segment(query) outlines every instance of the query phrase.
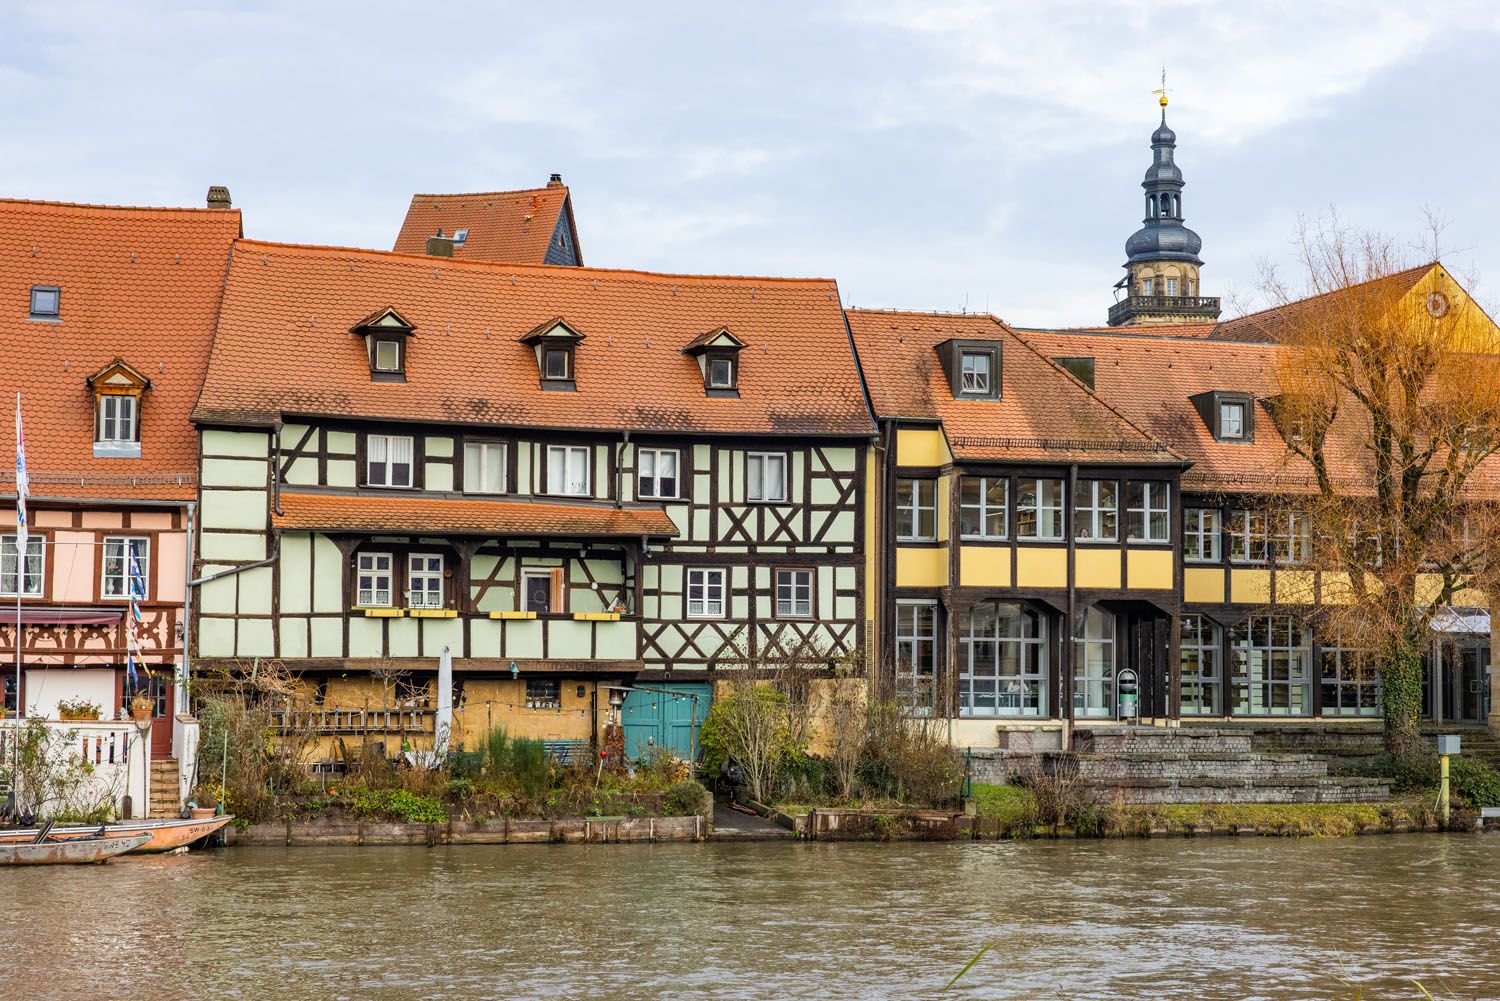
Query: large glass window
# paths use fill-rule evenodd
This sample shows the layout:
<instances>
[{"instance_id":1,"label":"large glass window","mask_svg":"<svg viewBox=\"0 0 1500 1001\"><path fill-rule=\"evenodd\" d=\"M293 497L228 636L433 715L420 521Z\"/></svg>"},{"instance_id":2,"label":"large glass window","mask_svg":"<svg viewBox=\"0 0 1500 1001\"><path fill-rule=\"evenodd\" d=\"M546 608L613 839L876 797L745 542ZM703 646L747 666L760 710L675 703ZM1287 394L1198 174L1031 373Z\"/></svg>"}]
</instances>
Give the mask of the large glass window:
<instances>
[{"instance_id":1,"label":"large glass window","mask_svg":"<svg viewBox=\"0 0 1500 1001\"><path fill-rule=\"evenodd\" d=\"M1064 482L1060 479L1027 479L1018 481L1017 513L1018 523L1018 535L1021 539L1055 541L1063 539L1064 502Z\"/></svg>"},{"instance_id":2,"label":"large glass window","mask_svg":"<svg viewBox=\"0 0 1500 1001\"><path fill-rule=\"evenodd\" d=\"M1185 512L1184 559L1193 562L1218 562L1221 557L1221 523L1219 510L1215 508L1197 508L1189 507Z\"/></svg>"},{"instance_id":3,"label":"large glass window","mask_svg":"<svg viewBox=\"0 0 1500 1001\"><path fill-rule=\"evenodd\" d=\"M754 502L785 502L787 498L787 455L778 453L749 453L746 457L747 500Z\"/></svg>"},{"instance_id":4,"label":"large glass window","mask_svg":"<svg viewBox=\"0 0 1500 1001\"><path fill-rule=\"evenodd\" d=\"M1227 533L1229 542L1229 557L1231 562L1242 563L1264 563L1268 557L1269 547L1266 517L1263 512L1239 509L1229 512Z\"/></svg>"},{"instance_id":5,"label":"large glass window","mask_svg":"<svg viewBox=\"0 0 1500 1001\"><path fill-rule=\"evenodd\" d=\"M149 568L149 539L142 537L106 537L104 541L101 592L104 598L129 598L133 592L140 600L148 595Z\"/></svg>"},{"instance_id":6,"label":"large glass window","mask_svg":"<svg viewBox=\"0 0 1500 1001\"><path fill-rule=\"evenodd\" d=\"M32 533L28 534L25 557L19 573L19 591L22 596L39 597L43 594L45 548L43 536ZM17 534L0 535L0 595L15 597L18 591Z\"/></svg>"},{"instance_id":7,"label":"large glass window","mask_svg":"<svg viewBox=\"0 0 1500 1001\"><path fill-rule=\"evenodd\" d=\"M590 492L590 449L585 446L560 446L554 445L547 448L547 488L549 493L570 496L588 496Z\"/></svg>"},{"instance_id":8,"label":"large glass window","mask_svg":"<svg viewBox=\"0 0 1500 1001\"><path fill-rule=\"evenodd\" d=\"M1080 480L1075 483L1074 512L1074 528L1078 541L1104 541L1113 542L1118 540L1118 482L1110 480Z\"/></svg>"},{"instance_id":9,"label":"large glass window","mask_svg":"<svg viewBox=\"0 0 1500 1001\"><path fill-rule=\"evenodd\" d=\"M1216 622L1201 615L1187 614L1181 618L1180 671L1180 713L1185 716L1215 716L1221 713L1223 670L1222 629Z\"/></svg>"},{"instance_id":10,"label":"large glass window","mask_svg":"<svg viewBox=\"0 0 1500 1001\"><path fill-rule=\"evenodd\" d=\"M1004 478L976 477L965 476L960 480L960 533L963 538L1003 540L1007 538L1008 508L1008 480Z\"/></svg>"},{"instance_id":11,"label":"large glass window","mask_svg":"<svg viewBox=\"0 0 1500 1001\"><path fill-rule=\"evenodd\" d=\"M1303 625L1295 617L1278 615L1253 616L1232 629L1230 646L1232 675L1233 713L1237 715L1306 715L1310 710L1310 651L1307 646Z\"/></svg>"},{"instance_id":12,"label":"large glass window","mask_svg":"<svg viewBox=\"0 0 1500 1001\"><path fill-rule=\"evenodd\" d=\"M357 559L356 605L360 607L388 607L392 605L392 555L388 553L370 553L359 553Z\"/></svg>"},{"instance_id":13,"label":"large glass window","mask_svg":"<svg viewBox=\"0 0 1500 1001\"><path fill-rule=\"evenodd\" d=\"M1126 494L1127 506L1127 537L1129 541L1167 542L1171 540L1170 521L1169 483L1160 481L1132 481L1127 484Z\"/></svg>"},{"instance_id":14,"label":"large glass window","mask_svg":"<svg viewBox=\"0 0 1500 1001\"><path fill-rule=\"evenodd\" d=\"M1114 615L1097 607L1091 607L1078 613L1075 628L1075 656L1073 694L1073 709L1075 718L1106 718L1114 716L1116 637L1116 619Z\"/></svg>"},{"instance_id":15,"label":"large glass window","mask_svg":"<svg viewBox=\"0 0 1500 1001\"><path fill-rule=\"evenodd\" d=\"M409 436L371 434L366 437L367 454L366 461L366 484L371 486L408 487L412 486L413 458L413 438Z\"/></svg>"},{"instance_id":16,"label":"large glass window","mask_svg":"<svg viewBox=\"0 0 1500 1001\"><path fill-rule=\"evenodd\" d=\"M1042 716L1047 712L1047 665L1044 622L1037 613L1020 605L1008 603L982 603L973 607L963 619L960 641L960 714L966 716Z\"/></svg>"},{"instance_id":17,"label":"large glass window","mask_svg":"<svg viewBox=\"0 0 1500 1001\"><path fill-rule=\"evenodd\" d=\"M898 697L909 705L930 711L935 706L937 650L936 637L937 603L933 601L898 601L896 607L896 678Z\"/></svg>"},{"instance_id":18,"label":"large glass window","mask_svg":"<svg viewBox=\"0 0 1500 1001\"><path fill-rule=\"evenodd\" d=\"M931 541L936 539L936 495L937 481L933 479L902 479L896 481L896 530L898 541Z\"/></svg>"},{"instance_id":19,"label":"large glass window","mask_svg":"<svg viewBox=\"0 0 1500 1001\"><path fill-rule=\"evenodd\" d=\"M1324 645L1321 649L1321 680L1322 714L1326 716L1379 716L1381 712L1379 678L1371 652L1366 649L1344 646L1339 640L1333 645Z\"/></svg>"},{"instance_id":20,"label":"large glass window","mask_svg":"<svg viewBox=\"0 0 1500 1001\"><path fill-rule=\"evenodd\" d=\"M1292 565L1306 562L1311 556L1311 544L1308 520L1304 515L1294 512L1280 513L1270 520L1269 547L1270 554L1277 564Z\"/></svg>"}]
</instances>

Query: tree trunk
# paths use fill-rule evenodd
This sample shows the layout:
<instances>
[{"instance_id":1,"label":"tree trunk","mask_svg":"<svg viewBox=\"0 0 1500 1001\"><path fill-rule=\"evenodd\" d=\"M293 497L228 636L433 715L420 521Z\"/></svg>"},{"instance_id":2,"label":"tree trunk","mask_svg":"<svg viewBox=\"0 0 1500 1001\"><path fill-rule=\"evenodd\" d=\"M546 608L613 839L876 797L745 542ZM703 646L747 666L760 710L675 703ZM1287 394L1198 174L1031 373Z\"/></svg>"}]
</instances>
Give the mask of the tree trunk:
<instances>
[{"instance_id":1,"label":"tree trunk","mask_svg":"<svg viewBox=\"0 0 1500 1001\"><path fill-rule=\"evenodd\" d=\"M1420 746L1418 726L1421 715L1423 661L1421 637L1406 636L1394 651L1381 672L1385 750L1393 756L1403 757L1416 752Z\"/></svg>"}]
</instances>

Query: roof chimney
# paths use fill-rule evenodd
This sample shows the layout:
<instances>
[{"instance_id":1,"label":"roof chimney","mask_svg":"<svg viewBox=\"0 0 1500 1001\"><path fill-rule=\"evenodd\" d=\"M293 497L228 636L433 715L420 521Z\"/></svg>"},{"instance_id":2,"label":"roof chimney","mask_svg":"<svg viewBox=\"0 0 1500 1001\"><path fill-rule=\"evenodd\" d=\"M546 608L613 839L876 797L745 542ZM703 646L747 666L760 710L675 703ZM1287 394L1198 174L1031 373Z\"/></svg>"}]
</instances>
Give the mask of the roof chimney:
<instances>
[{"instance_id":1,"label":"roof chimney","mask_svg":"<svg viewBox=\"0 0 1500 1001\"><path fill-rule=\"evenodd\" d=\"M547 187L562 187L563 185L562 178L560 173L552 173L547 184Z\"/></svg>"},{"instance_id":2,"label":"roof chimney","mask_svg":"<svg viewBox=\"0 0 1500 1001\"><path fill-rule=\"evenodd\" d=\"M452 238L443 236L440 230L438 235L426 239L426 253L430 256L451 258L453 256L454 242Z\"/></svg>"},{"instance_id":3,"label":"roof chimney","mask_svg":"<svg viewBox=\"0 0 1500 1001\"><path fill-rule=\"evenodd\" d=\"M232 205L230 192L227 186L219 185L212 185L208 188L206 201L207 207L211 209L230 209Z\"/></svg>"}]
</instances>

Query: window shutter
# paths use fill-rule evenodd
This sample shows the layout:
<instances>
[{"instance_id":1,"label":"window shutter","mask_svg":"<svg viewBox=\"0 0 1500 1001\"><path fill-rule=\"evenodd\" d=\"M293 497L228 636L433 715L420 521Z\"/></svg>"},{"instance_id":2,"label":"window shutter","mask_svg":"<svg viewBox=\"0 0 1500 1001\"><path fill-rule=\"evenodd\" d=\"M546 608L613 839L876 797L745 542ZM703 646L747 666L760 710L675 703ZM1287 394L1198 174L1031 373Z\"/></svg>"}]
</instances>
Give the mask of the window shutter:
<instances>
[{"instance_id":1,"label":"window shutter","mask_svg":"<svg viewBox=\"0 0 1500 1001\"><path fill-rule=\"evenodd\" d=\"M561 613L565 611L565 602L564 579L565 567L550 568L550 608L555 613Z\"/></svg>"}]
</instances>

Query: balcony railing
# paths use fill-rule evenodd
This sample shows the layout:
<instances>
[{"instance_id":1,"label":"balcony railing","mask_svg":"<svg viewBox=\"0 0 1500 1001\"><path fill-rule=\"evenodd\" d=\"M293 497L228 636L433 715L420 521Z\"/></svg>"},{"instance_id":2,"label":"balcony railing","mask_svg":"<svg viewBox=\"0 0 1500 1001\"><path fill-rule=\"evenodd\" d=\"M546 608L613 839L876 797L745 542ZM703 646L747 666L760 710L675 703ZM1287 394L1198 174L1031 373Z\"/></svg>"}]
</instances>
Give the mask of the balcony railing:
<instances>
[{"instance_id":1,"label":"balcony railing","mask_svg":"<svg viewBox=\"0 0 1500 1001\"><path fill-rule=\"evenodd\" d=\"M1162 315L1192 317L1208 320L1218 318L1220 311L1220 297L1149 295L1132 295L1112 305L1108 314L1109 325L1121 324L1141 315Z\"/></svg>"},{"instance_id":2,"label":"balcony railing","mask_svg":"<svg viewBox=\"0 0 1500 1001\"><path fill-rule=\"evenodd\" d=\"M394 708L390 709L328 709L278 710L272 714L272 728L278 732L322 735L341 734L432 734L435 730L436 710L428 708Z\"/></svg>"}]
</instances>

